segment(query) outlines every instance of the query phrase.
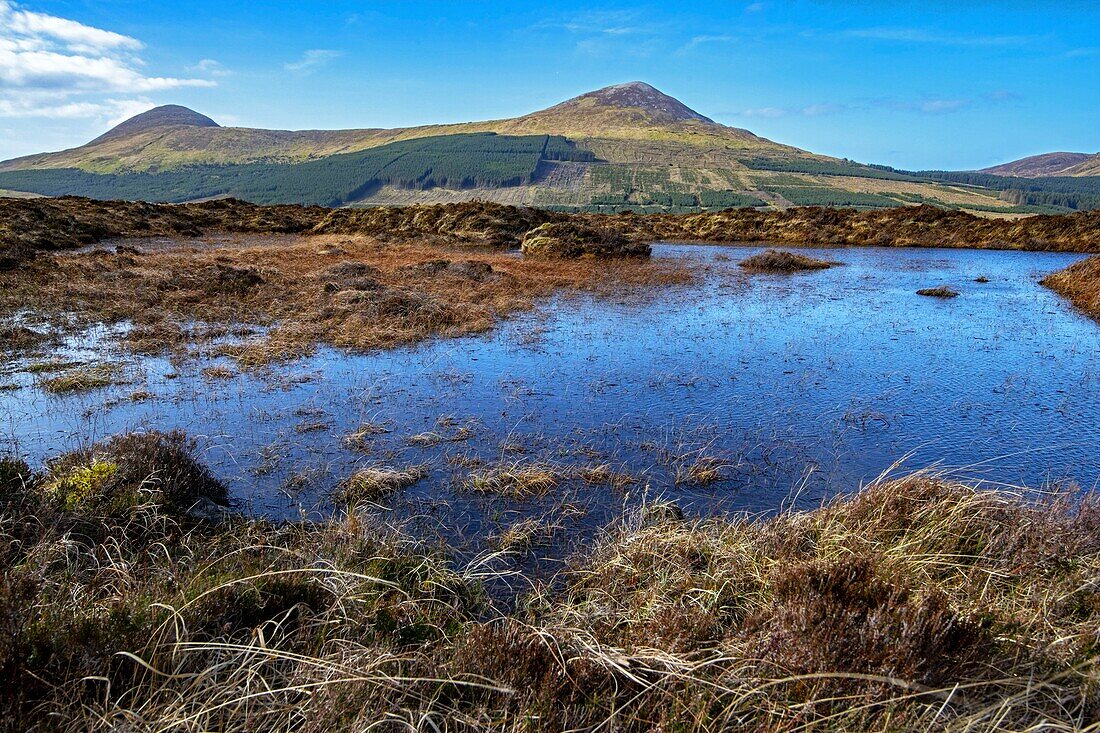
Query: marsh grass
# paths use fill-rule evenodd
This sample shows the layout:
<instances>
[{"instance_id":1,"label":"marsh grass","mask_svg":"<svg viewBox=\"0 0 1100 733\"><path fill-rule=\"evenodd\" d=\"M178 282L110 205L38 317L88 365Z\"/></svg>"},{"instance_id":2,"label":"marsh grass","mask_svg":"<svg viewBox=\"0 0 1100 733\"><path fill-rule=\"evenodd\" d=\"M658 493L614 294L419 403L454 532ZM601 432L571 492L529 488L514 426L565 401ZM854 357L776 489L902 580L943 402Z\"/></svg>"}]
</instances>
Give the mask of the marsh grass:
<instances>
[{"instance_id":1,"label":"marsh grass","mask_svg":"<svg viewBox=\"0 0 1100 733\"><path fill-rule=\"evenodd\" d=\"M197 497L224 498L224 489L197 464L185 439L153 435L127 437L55 461L37 476L18 460L0 460L0 675L0 708L6 729L25 731L265 731L424 730L1095 731L1100 714L1097 660L1100 616L1100 503L1092 496L1052 495L1029 501L1009 492L971 488L930 473L879 482L811 511L760 518L733 516L694 520L644 504L614 521L555 578L526 582L499 568L499 551L522 552L537 546L565 514L520 518L496 537L498 553L457 562L353 511L322 522L273 523L237 518L214 526L183 509ZM75 503L50 487L101 464L112 464ZM513 604L498 607L483 588L497 579L513 584L519 594Z\"/></svg>"},{"instance_id":2,"label":"marsh grass","mask_svg":"<svg viewBox=\"0 0 1100 733\"><path fill-rule=\"evenodd\" d=\"M414 485L427 477L429 473L425 466L411 466L399 469L390 467L375 467L360 469L342 483L334 498L343 505L352 505L361 502L370 502L375 503L391 497L400 491Z\"/></svg>"},{"instance_id":3,"label":"marsh grass","mask_svg":"<svg viewBox=\"0 0 1100 733\"><path fill-rule=\"evenodd\" d=\"M16 351L22 351L35 348L50 340L50 336L23 326L11 325L0 325L0 348Z\"/></svg>"},{"instance_id":4,"label":"marsh grass","mask_svg":"<svg viewBox=\"0 0 1100 733\"><path fill-rule=\"evenodd\" d=\"M475 493L494 494L517 499L535 498L545 496L569 478L570 470L547 462L529 461L518 461L513 463L498 465L487 470L470 473L463 484L466 489Z\"/></svg>"},{"instance_id":5,"label":"marsh grass","mask_svg":"<svg viewBox=\"0 0 1100 733\"><path fill-rule=\"evenodd\" d=\"M638 479L632 474L625 471L617 471L611 464L603 463L599 465L581 468L579 474L583 481L592 485L601 485L610 487L616 490L623 490L632 485L637 483Z\"/></svg>"},{"instance_id":6,"label":"marsh grass","mask_svg":"<svg viewBox=\"0 0 1100 733\"><path fill-rule=\"evenodd\" d=\"M62 395L89 391L123 383L121 370L117 365L109 364L95 364L72 368L57 375L40 379L39 384L43 390L56 395Z\"/></svg>"},{"instance_id":7,"label":"marsh grass","mask_svg":"<svg viewBox=\"0 0 1100 733\"><path fill-rule=\"evenodd\" d=\"M469 250L427 236L414 243L385 241L368 236L324 236L283 237L273 244L260 235L214 246L174 246L140 255L93 253L40 258L17 272L0 271L0 314L32 309L59 328L126 322L134 326L122 344L143 353L187 354L202 345L210 356L227 356L246 369L306 355L320 343L359 349L389 348L434 337L453 337L486 331L510 314L530 309L539 300L555 294L588 293L600 296L629 293L652 298L660 286L691 282L692 276L684 263L639 261L565 260L527 261L499 251L483 251L472 260ZM219 379L233 374L226 366L213 366L207 376ZM323 246L339 242L338 250Z\"/></svg>"},{"instance_id":8,"label":"marsh grass","mask_svg":"<svg viewBox=\"0 0 1100 733\"><path fill-rule=\"evenodd\" d=\"M46 374L76 368L83 365L80 362L57 359L49 359L51 360L33 362L28 364L21 370L30 374Z\"/></svg>"},{"instance_id":9,"label":"marsh grass","mask_svg":"<svg viewBox=\"0 0 1100 733\"><path fill-rule=\"evenodd\" d=\"M741 267L751 272L785 274L827 269L837 265L839 263L813 258L805 255L781 250L769 249L761 253L748 257L739 263Z\"/></svg>"},{"instance_id":10,"label":"marsh grass","mask_svg":"<svg viewBox=\"0 0 1100 733\"><path fill-rule=\"evenodd\" d=\"M237 376L237 372L232 367L222 364L220 365L213 365L205 367L201 370L201 375L208 380L227 380Z\"/></svg>"},{"instance_id":11,"label":"marsh grass","mask_svg":"<svg viewBox=\"0 0 1100 733\"><path fill-rule=\"evenodd\" d=\"M1043 285L1069 300L1073 305L1091 317L1100 319L1100 257L1092 256L1076 263L1065 269L1048 276L1041 281Z\"/></svg>"},{"instance_id":12,"label":"marsh grass","mask_svg":"<svg viewBox=\"0 0 1100 733\"><path fill-rule=\"evenodd\" d=\"M692 458L689 462L680 465L676 468L675 483L690 485L701 487L709 486L725 479L729 470L732 466L729 462L712 456L703 455Z\"/></svg>"},{"instance_id":13,"label":"marsh grass","mask_svg":"<svg viewBox=\"0 0 1100 733\"><path fill-rule=\"evenodd\" d=\"M367 452L371 449L374 438L392 432L392 423L384 421L368 421L360 424L358 428L346 436L343 442L345 447L362 452Z\"/></svg>"}]
</instances>

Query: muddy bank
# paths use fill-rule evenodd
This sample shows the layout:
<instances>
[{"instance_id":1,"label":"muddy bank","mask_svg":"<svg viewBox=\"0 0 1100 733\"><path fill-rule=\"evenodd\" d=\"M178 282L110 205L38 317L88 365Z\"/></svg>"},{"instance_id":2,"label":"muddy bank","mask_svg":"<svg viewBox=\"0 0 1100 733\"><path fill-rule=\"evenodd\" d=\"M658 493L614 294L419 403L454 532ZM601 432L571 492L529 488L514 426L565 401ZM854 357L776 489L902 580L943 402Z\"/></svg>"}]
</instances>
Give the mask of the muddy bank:
<instances>
[{"instance_id":1,"label":"muddy bank","mask_svg":"<svg viewBox=\"0 0 1100 733\"><path fill-rule=\"evenodd\" d=\"M414 238L431 239L437 242L507 248L517 247L524 233L546 222L563 220L563 214L485 203L416 206L400 208L337 209L297 206L260 206L232 199L177 205L119 201L99 201L74 197L51 199L0 199L0 267L10 267L34 257L37 252L72 249L112 238L151 237L191 237L213 232L252 234L360 234L400 241Z\"/></svg>"},{"instance_id":2,"label":"muddy bank","mask_svg":"<svg viewBox=\"0 0 1100 733\"><path fill-rule=\"evenodd\" d=\"M1046 277L1042 283L1070 301L1073 305L1094 318L1100 319L1100 256L1093 256L1072 265L1066 269Z\"/></svg>"},{"instance_id":3,"label":"muddy bank","mask_svg":"<svg viewBox=\"0 0 1100 733\"><path fill-rule=\"evenodd\" d=\"M688 215L572 215L482 202L361 209L330 209L296 206L259 206L231 199L181 205L96 201L73 197L51 199L0 199L0 268L9 268L34 257L37 252L70 249L112 237L189 236L218 231L252 233L356 234L397 241L418 240L454 245L517 248L529 232L543 225L570 223L568 239L583 252L602 252L601 245L609 241L649 242L663 239L718 242L751 241L814 245L960 247L1089 252L1100 252L1100 212L1031 217L1013 221L984 219L966 213L923 206L871 211L809 207L778 211L739 209Z\"/></svg>"},{"instance_id":4,"label":"muddy bank","mask_svg":"<svg viewBox=\"0 0 1100 733\"><path fill-rule=\"evenodd\" d=\"M719 242L752 241L825 246L886 246L976 248L1090 252L1100 251L1100 211L1058 216L1037 216L1012 221L980 218L964 212L942 210L931 205L883 210L863 211L810 207L776 211L761 211L754 209L733 209L720 212L686 215L616 216L620 230L632 236Z\"/></svg>"}]
</instances>

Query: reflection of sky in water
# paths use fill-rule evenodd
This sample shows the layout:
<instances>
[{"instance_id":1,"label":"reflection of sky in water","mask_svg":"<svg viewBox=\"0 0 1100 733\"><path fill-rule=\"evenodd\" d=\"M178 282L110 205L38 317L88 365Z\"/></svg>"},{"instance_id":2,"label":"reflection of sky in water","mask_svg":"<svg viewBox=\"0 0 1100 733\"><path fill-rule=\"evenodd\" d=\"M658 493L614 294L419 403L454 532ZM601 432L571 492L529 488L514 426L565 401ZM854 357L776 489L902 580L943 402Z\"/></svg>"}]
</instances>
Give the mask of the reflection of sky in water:
<instances>
[{"instance_id":1,"label":"reflection of sky in water","mask_svg":"<svg viewBox=\"0 0 1100 733\"><path fill-rule=\"evenodd\" d=\"M910 451L909 469L940 463L968 477L1033 486L1068 477L1089 488L1100 478L1099 328L1038 285L1038 278L1075 260L1073 255L983 251L851 249L808 251L846 266L794 277L744 276L735 263L756 249L661 245L655 256L690 258L708 266L701 285L660 293L646 303L564 299L510 321L487 336L430 343L419 348L357 356L329 350L261 376L209 381L198 374L209 362L176 368L157 358L132 366L130 385L60 400L30 387L0 394L4 438L33 461L127 429L180 427L200 438L206 458L253 509L284 516L315 505L325 490L360 465L431 463L434 476L409 492L418 513L452 512L473 524L502 509L454 488L472 460L545 460L572 465L607 464L649 477L650 492L673 496L689 507L772 511L795 492L805 505L866 482ZM671 485L676 468L703 454L732 463L722 484L692 490ZM343 448L342 438L365 421L386 425L368 454ZM622 505L622 495L604 487L581 490L597 518ZM473 438L423 447L407 444L407 437L429 431L448 439L465 425ZM949 283L963 294L950 302L916 296L915 289ZM156 398L135 404L125 398L136 389L150 390ZM34 378L20 373L1 379L31 386Z\"/></svg>"}]
</instances>

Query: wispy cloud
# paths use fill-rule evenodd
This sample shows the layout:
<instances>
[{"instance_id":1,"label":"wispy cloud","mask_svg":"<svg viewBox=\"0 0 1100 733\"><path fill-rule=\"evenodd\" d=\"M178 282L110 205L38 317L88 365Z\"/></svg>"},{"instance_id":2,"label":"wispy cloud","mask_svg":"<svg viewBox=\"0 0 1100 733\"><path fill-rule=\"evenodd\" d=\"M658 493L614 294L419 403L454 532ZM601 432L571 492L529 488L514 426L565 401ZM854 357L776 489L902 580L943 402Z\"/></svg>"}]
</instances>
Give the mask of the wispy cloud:
<instances>
[{"instance_id":1,"label":"wispy cloud","mask_svg":"<svg viewBox=\"0 0 1100 733\"><path fill-rule=\"evenodd\" d=\"M149 76L142 71L143 61L138 54L145 45L134 38L60 17L26 10L6 0L0 0L0 117L115 118L120 114L153 106L149 100L131 96L186 87L214 86L215 82L207 79Z\"/></svg>"},{"instance_id":2,"label":"wispy cloud","mask_svg":"<svg viewBox=\"0 0 1100 733\"><path fill-rule=\"evenodd\" d=\"M774 119L787 116L791 113L790 109L777 107L764 107L760 108L752 108L741 111L739 115L744 117Z\"/></svg>"},{"instance_id":3,"label":"wispy cloud","mask_svg":"<svg viewBox=\"0 0 1100 733\"><path fill-rule=\"evenodd\" d=\"M693 37L686 43L677 50L678 54L688 53L702 46L712 44L723 44L732 43L738 40L738 37L726 34L701 34Z\"/></svg>"},{"instance_id":4,"label":"wispy cloud","mask_svg":"<svg viewBox=\"0 0 1100 733\"><path fill-rule=\"evenodd\" d=\"M950 46L975 47L1014 46L1027 45L1036 41L1036 37L1019 35L967 35L941 32L925 28L905 27L878 27L876 28L852 29L839 34L845 37L851 38L894 42L908 44L930 44Z\"/></svg>"},{"instance_id":5,"label":"wispy cloud","mask_svg":"<svg viewBox=\"0 0 1100 733\"><path fill-rule=\"evenodd\" d=\"M787 117L820 117L846 113L855 111L880 110L936 115L948 114L960 111L973 105L976 101L964 98L930 97L917 100L898 100L882 99L853 102L823 102L801 106L749 108L741 111L733 115L741 117L775 119ZM993 104L1021 98L1014 93L1005 90L982 95L982 99Z\"/></svg>"},{"instance_id":6,"label":"wispy cloud","mask_svg":"<svg viewBox=\"0 0 1100 733\"><path fill-rule=\"evenodd\" d=\"M653 51L653 45L665 28L638 12L632 11L614 11L596 10L569 16L542 20L529 28L533 31L564 31L576 37L575 48L578 52L588 55L597 55L613 52L634 55L647 55Z\"/></svg>"},{"instance_id":7,"label":"wispy cloud","mask_svg":"<svg viewBox=\"0 0 1100 733\"><path fill-rule=\"evenodd\" d=\"M335 60L343 56L343 52L329 49L312 49L304 52L301 58L293 62L285 63L284 68L288 71L303 76L311 74Z\"/></svg>"},{"instance_id":8,"label":"wispy cloud","mask_svg":"<svg viewBox=\"0 0 1100 733\"><path fill-rule=\"evenodd\" d=\"M207 58L201 60L195 64L186 68L187 72L206 75L214 77L224 77L232 75L232 71L216 60Z\"/></svg>"},{"instance_id":9,"label":"wispy cloud","mask_svg":"<svg viewBox=\"0 0 1100 733\"><path fill-rule=\"evenodd\" d=\"M902 109L914 108L921 112L928 114L943 114L955 112L965 108L971 105L973 101L966 99L929 99L910 105L904 105Z\"/></svg>"}]
</instances>

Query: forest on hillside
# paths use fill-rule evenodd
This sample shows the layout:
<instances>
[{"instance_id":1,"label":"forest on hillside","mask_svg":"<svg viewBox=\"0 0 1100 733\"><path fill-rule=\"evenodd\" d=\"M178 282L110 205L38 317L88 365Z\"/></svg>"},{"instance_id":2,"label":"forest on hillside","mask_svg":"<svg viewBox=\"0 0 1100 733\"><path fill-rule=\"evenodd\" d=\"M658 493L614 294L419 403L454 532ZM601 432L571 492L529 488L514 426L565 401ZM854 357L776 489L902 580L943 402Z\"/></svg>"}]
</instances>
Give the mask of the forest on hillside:
<instances>
[{"instance_id":1,"label":"forest on hillside","mask_svg":"<svg viewBox=\"0 0 1100 733\"><path fill-rule=\"evenodd\" d=\"M531 183L540 162L545 160L591 162L596 156L560 136L507 136L488 133L440 136L402 141L352 153L331 156L301 163L256 163L229 165L196 165L166 171L103 175L72 168L0 172L0 188L52 196L77 195L97 199L143 200L172 203L221 196L230 196L261 204L299 203L337 206L356 200L384 185L422 190L435 187L459 188L516 186Z\"/></svg>"}]
</instances>

